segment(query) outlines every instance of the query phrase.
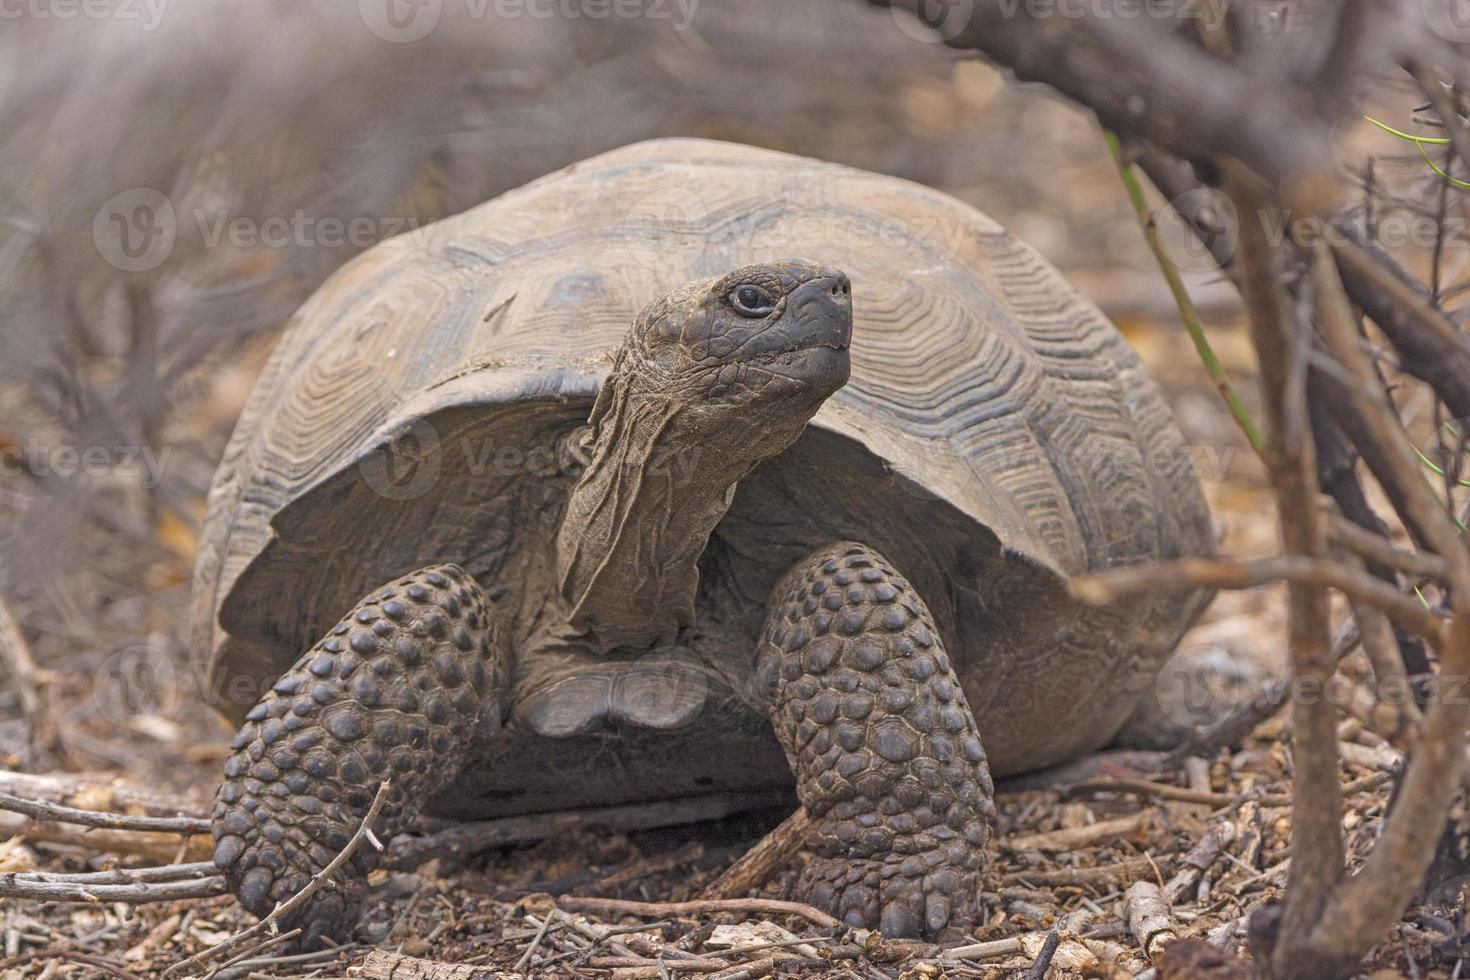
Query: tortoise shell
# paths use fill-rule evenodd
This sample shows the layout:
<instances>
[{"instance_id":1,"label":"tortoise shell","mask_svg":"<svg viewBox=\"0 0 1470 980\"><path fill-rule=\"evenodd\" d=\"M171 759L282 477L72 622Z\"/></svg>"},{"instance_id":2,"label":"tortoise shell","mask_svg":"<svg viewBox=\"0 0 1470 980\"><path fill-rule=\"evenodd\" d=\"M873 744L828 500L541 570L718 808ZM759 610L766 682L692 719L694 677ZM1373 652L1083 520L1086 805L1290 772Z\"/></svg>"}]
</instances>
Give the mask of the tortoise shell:
<instances>
[{"instance_id":1,"label":"tortoise shell","mask_svg":"<svg viewBox=\"0 0 1470 980\"><path fill-rule=\"evenodd\" d=\"M886 554L924 595L947 642L997 775L1049 765L1104 744L1121 726L1207 597L1136 597L1102 609L1080 606L1065 591L1069 575L1213 550L1212 529L1188 450L1156 386L1116 329L1039 255L970 206L911 182L748 146L681 138L634 144L571 166L462 214L382 243L340 269L303 307L284 333L236 429L213 484L194 586L196 645L209 658L205 688L223 713L237 721L273 680L366 592L416 567L452 560L473 573L523 636L552 576L555 532L578 465L571 435L585 421L614 352L642 306L682 282L781 257L801 256L844 269L852 278L855 315L850 382L824 405L797 443L743 480L705 552L692 646L732 679L747 671L772 583L813 548L841 539L861 540ZM698 786L790 781L770 729L733 716L725 725L624 760L634 773L619 790L541 781L525 763L507 768L507 746L489 749L453 809L481 814L672 793L667 772L685 764L750 770ZM514 752L583 758L587 747L523 744Z\"/></svg>"}]
</instances>

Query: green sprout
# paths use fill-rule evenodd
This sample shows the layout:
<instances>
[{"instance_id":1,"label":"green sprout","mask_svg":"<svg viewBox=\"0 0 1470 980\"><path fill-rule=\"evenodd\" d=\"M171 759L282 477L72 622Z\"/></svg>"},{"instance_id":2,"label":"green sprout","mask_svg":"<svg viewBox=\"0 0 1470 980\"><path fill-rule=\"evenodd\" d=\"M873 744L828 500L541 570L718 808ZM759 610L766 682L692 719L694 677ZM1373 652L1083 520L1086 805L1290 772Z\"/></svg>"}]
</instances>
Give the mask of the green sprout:
<instances>
[{"instance_id":1,"label":"green sprout","mask_svg":"<svg viewBox=\"0 0 1470 980\"><path fill-rule=\"evenodd\" d=\"M1380 129L1396 137L1413 142L1421 156L1432 171L1456 187L1470 190L1470 183L1452 177L1437 165L1430 157L1424 147L1428 145L1447 145L1451 143L1451 139L1439 137L1427 137L1408 133L1397 129L1369 116L1365 115L1365 119Z\"/></svg>"},{"instance_id":2,"label":"green sprout","mask_svg":"<svg viewBox=\"0 0 1470 980\"><path fill-rule=\"evenodd\" d=\"M1142 188L1132 167L1123 160L1119 140L1113 132L1105 130L1105 137L1148 245L1158 264L1173 296L1186 330L1192 341L1209 377L1227 404L1237 424L1257 452L1262 450L1264 442L1248 411L1238 396L1206 335L1203 323L1176 268L1163 249L1154 220L1150 214Z\"/></svg>"}]
</instances>

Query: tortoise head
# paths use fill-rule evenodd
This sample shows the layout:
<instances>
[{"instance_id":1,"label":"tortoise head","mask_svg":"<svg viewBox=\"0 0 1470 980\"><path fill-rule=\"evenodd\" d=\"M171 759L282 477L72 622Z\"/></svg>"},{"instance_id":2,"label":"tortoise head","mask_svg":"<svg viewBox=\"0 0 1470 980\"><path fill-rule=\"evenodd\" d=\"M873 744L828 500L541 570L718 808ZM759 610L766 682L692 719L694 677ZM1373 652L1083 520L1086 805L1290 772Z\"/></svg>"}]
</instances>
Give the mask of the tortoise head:
<instances>
[{"instance_id":1,"label":"tortoise head","mask_svg":"<svg viewBox=\"0 0 1470 980\"><path fill-rule=\"evenodd\" d=\"M744 267L722 277L691 282L654 301L640 315L620 350L590 416L591 460L570 497L558 538L558 575L570 625L605 650L618 646L638 647L669 640L692 621L698 560L714 527L730 505L736 483L756 466L792 445L825 399L848 381L852 317L851 286L845 273L812 262L792 259Z\"/></svg>"},{"instance_id":2,"label":"tortoise head","mask_svg":"<svg viewBox=\"0 0 1470 980\"><path fill-rule=\"evenodd\" d=\"M760 413L760 407L795 409L793 402L809 402L812 410L848 380L852 316L851 287L847 276L839 270L802 259L792 259L747 266L721 277L690 282L650 304L639 317L623 352L643 383L672 396L708 406L729 406Z\"/></svg>"}]
</instances>

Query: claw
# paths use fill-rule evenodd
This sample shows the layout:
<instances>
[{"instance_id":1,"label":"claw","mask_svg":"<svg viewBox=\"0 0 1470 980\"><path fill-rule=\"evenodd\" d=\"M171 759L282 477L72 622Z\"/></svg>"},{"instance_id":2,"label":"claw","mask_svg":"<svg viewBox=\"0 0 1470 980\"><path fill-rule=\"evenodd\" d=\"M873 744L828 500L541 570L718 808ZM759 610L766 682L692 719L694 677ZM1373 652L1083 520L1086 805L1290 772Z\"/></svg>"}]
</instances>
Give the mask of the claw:
<instances>
[{"instance_id":1,"label":"claw","mask_svg":"<svg viewBox=\"0 0 1470 980\"><path fill-rule=\"evenodd\" d=\"M241 838L233 835L228 835L221 838L217 843L213 857L214 864L222 870L227 868L235 862L243 852L245 848L245 843Z\"/></svg>"},{"instance_id":2,"label":"claw","mask_svg":"<svg viewBox=\"0 0 1470 980\"><path fill-rule=\"evenodd\" d=\"M326 894L319 897L310 910L310 917L303 925L303 933L299 941L303 949L316 949L325 945L324 940L338 933L345 915L344 903L338 895Z\"/></svg>"},{"instance_id":3,"label":"claw","mask_svg":"<svg viewBox=\"0 0 1470 980\"><path fill-rule=\"evenodd\" d=\"M269 910L269 898L274 879L273 873L265 867L256 867L248 872L244 877L237 892L241 905L258 916Z\"/></svg>"},{"instance_id":4,"label":"claw","mask_svg":"<svg viewBox=\"0 0 1470 980\"><path fill-rule=\"evenodd\" d=\"M900 899L889 904L883 909L879 929L885 939L918 937L920 930L920 922L911 901Z\"/></svg>"},{"instance_id":5,"label":"claw","mask_svg":"<svg viewBox=\"0 0 1470 980\"><path fill-rule=\"evenodd\" d=\"M927 933L932 936L938 933L948 924L951 913L951 904L949 896L944 894L931 892L926 899L926 921Z\"/></svg>"}]
</instances>

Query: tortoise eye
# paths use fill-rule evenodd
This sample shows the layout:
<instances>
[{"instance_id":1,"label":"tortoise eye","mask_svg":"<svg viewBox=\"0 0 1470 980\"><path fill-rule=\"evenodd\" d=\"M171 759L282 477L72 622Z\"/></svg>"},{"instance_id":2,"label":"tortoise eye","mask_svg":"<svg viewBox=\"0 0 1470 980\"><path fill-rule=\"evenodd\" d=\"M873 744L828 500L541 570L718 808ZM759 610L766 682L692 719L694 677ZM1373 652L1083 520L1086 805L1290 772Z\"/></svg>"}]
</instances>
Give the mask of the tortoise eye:
<instances>
[{"instance_id":1,"label":"tortoise eye","mask_svg":"<svg viewBox=\"0 0 1470 980\"><path fill-rule=\"evenodd\" d=\"M763 288L748 283L734 288L727 297L731 305L741 315L749 317L763 317L773 312L776 304L775 298Z\"/></svg>"}]
</instances>

